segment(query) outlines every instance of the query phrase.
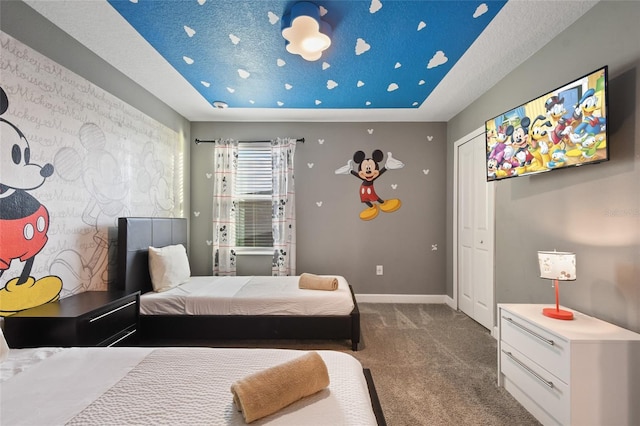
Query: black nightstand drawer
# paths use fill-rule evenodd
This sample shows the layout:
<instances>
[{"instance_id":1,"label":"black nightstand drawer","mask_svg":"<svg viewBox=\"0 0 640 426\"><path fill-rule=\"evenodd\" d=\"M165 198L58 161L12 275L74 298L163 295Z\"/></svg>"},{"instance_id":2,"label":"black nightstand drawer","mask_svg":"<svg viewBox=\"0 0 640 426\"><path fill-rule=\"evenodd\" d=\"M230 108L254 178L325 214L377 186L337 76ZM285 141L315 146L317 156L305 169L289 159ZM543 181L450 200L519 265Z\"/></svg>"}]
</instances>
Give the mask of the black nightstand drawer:
<instances>
[{"instance_id":1,"label":"black nightstand drawer","mask_svg":"<svg viewBox=\"0 0 640 426\"><path fill-rule=\"evenodd\" d=\"M83 319L80 325L81 329L80 334L85 339L80 343L84 346L109 346L121 336L119 334L123 332L135 331L137 327L137 323L138 303L135 299L123 304L110 305L108 309L102 309L94 311L91 315Z\"/></svg>"},{"instance_id":2,"label":"black nightstand drawer","mask_svg":"<svg viewBox=\"0 0 640 426\"><path fill-rule=\"evenodd\" d=\"M90 346L135 345L138 337L137 330L139 322L139 293L126 295L121 292L112 292L90 291L67 297L57 301L26 310L5 318L4 334L10 347L19 348L53 346Z\"/></svg>"}]
</instances>

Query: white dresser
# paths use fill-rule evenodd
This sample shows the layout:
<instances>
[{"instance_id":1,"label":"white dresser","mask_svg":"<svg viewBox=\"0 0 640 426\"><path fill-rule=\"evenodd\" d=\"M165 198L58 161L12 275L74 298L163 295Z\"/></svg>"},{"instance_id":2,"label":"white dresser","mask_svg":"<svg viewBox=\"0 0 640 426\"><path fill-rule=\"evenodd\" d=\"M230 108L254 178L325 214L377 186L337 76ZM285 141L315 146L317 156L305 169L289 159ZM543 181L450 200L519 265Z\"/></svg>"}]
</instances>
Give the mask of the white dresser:
<instances>
[{"instance_id":1,"label":"white dresser","mask_svg":"<svg viewBox=\"0 0 640 426\"><path fill-rule=\"evenodd\" d=\"M499 329L498 336L498 384L505 387L514 397L544 425L614 426L623 425L640 425L640 335L630 331L575 311L573 320L557 320L542 315L542 308L551 305L523 304L498 304Z\"/></svg>"}]
</instances>

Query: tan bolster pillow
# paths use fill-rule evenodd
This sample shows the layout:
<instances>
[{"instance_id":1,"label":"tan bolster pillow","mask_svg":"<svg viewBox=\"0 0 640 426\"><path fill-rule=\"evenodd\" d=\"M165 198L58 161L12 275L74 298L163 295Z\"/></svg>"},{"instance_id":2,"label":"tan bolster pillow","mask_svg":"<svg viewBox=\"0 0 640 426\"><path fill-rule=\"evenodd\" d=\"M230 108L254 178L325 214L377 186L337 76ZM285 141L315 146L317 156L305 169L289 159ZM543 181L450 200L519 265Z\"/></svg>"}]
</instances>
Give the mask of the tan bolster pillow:
<instances>
[{"instance_id":1,"label":"tan bolster pillow","mask_svg":"<svg viewBox=\"0 0 640 426\"><path fill-rule=\"evenodd\" d=\"M305 397L320 391L329 385L329 378L327 368L323 360L317 352L311 352L292 360L244 377L231 385L234 403L243 416L246 422L249 423L274 413L291 404Z\"/></svg>"},{"instance_id":2,"label":"tan bolster pillow","mask_svg":"<svg viewBox=\"0 0 640 426\"><path fill-rule=\"evenodd\" d=\"M307 273L303 273L299 279L299 288L304 289L324 290L328 290L332 291L338 289L338 281L336 277L325 277Z\"/></svg>"}]
</instances>

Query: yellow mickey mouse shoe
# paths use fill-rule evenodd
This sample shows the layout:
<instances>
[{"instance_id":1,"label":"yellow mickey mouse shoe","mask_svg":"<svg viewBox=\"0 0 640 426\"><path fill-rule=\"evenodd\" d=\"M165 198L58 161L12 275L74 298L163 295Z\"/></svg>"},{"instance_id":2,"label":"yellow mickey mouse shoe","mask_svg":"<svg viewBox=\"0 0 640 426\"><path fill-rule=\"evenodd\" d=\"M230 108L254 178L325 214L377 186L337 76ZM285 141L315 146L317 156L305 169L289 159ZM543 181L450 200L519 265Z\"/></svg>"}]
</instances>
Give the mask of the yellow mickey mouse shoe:
<instances>
[{"instance_id":1,"label":"yellow mickey mouse shoe","mask_svg":"<svg viewBox=\"0 0 640 426\"><path fill-rule=\"evenodd\" d=\"M49 302L57 300L62 288L62 282L60 278L56 276L46 276L36 281L33 277L29 277L25 283L17 285L18 277L14 278L7 282L4 288L0 289L0 316L7 316L23 310L42 305Z\"/></svg>"},{"instance_id":2,"label":"yellow mickey mouse shoe","mask_svg":"<svg viewBox=\"0 0 640 426\"><path fill-rule=\"evenodd\" d=\"M386 202L380 204L380 210L387 213L397 211L401 206L401 201L398 199L389 199L385 201Z\"/></svg>"},{"instance_id":3,"label":"yellow mickey mouse shoe","mask_svg":"<svg viewBox=\"0 0 640 426\"><path fill-rule=\"evenodd\" d=\"M359 216L360 218L361 219L366 221L374 219L379 213L378 205L374 205L371 207L369 207L361 212Z\"/></svg>"}]
</instances>

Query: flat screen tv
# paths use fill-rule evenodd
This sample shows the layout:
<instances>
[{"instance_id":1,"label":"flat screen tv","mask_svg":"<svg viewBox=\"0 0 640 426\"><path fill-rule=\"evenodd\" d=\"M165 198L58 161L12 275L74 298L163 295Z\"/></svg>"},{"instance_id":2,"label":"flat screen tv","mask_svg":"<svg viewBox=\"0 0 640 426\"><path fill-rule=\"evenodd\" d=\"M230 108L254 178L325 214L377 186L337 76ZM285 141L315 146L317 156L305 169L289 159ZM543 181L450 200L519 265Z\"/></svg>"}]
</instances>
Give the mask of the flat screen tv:
<instances>
[{"instance_id":1,"label":"flat screen tv","mask_svg":"<svg viewBox=\"0 0 640 426\"><path fill-rule=\"evenodd\" d=\"M607 121L607 99L608 67L604 66L554 90L486 121L486 160L487 181L491 181L539 173L564 168L601 162L609 160Z\"/></svg>"}]
</instances>

